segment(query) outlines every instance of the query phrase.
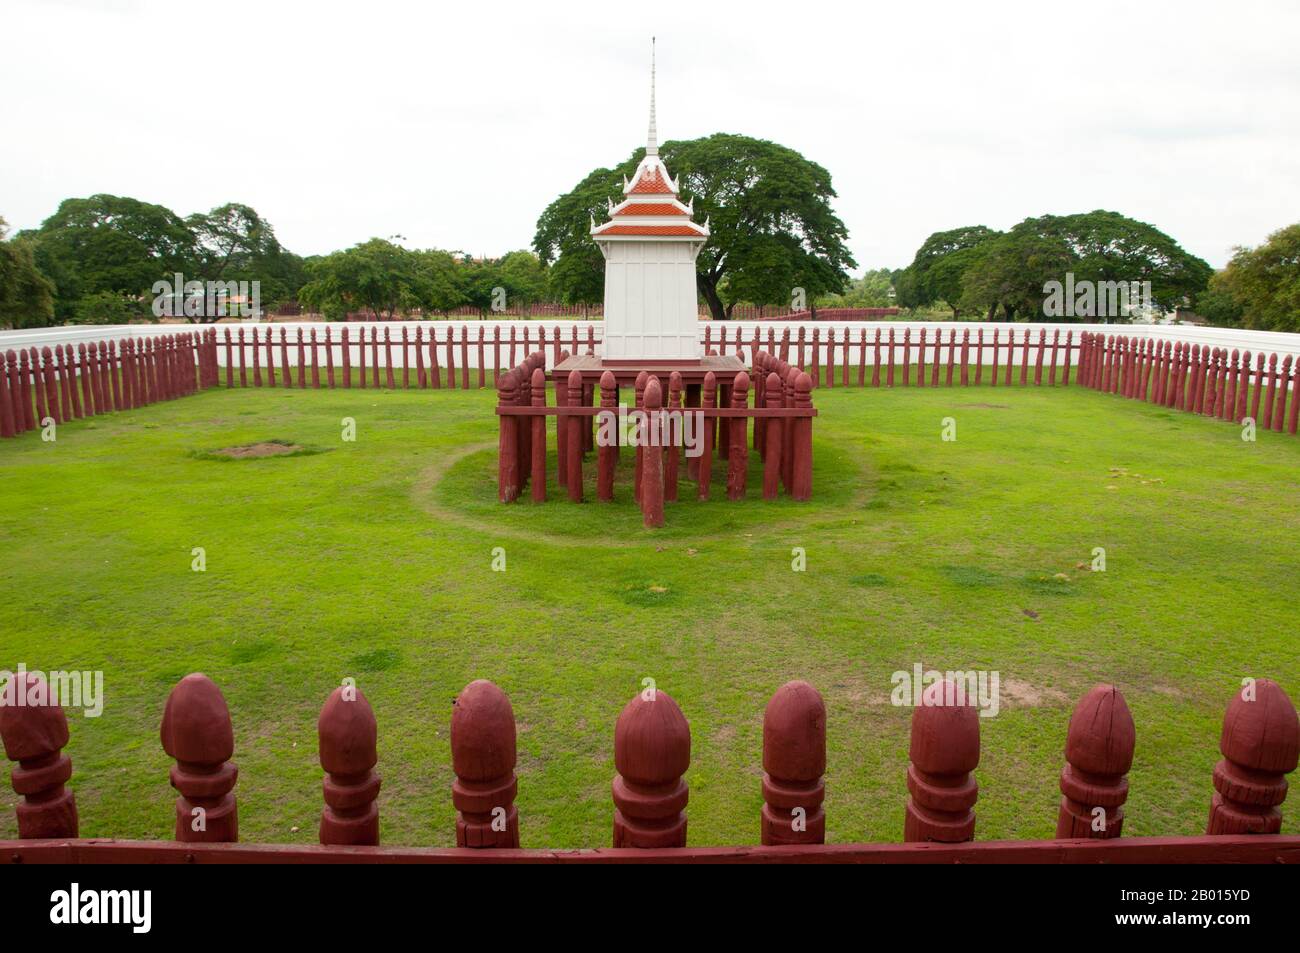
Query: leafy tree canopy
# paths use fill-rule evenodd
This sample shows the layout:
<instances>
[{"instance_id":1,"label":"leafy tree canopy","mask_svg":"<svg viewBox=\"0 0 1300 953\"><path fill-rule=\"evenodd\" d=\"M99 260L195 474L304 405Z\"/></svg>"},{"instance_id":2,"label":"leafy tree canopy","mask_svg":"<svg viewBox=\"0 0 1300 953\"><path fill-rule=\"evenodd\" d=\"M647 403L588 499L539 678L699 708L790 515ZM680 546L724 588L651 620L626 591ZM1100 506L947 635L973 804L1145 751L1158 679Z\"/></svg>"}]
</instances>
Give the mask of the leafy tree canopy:
<instances>
[{"instance_id":1,"label":"leafy tree canopy","mask_svg":"<svg viewBox=\"0 0 1300 953\"><path fill-rule=\"evenodd\" d=\"M976 249L1001 233L984 226L968 226L931 234L918 250L911 264L898 276L897 297L899 306L911 308L924 307L943 301L953 308L955 318L959 316L959 302L962 296L962 280L966 270L978 255Z\"/></svg>"},{"instance_id":2,"label":"leafy tree canopy","mask_svg":"<svg viewBox=\"0 0 1300 953\"><path fill-rule=\"evenodd\" d=\"M696 220L710 222L711 236L697 260L697 287L716 320L726 318L739 300L764 304L790 301L794 287L802 287L808 299L842 290L848 280L846 269L856 266L845 244L847 229L830 207L835 194L828 171L793 150L765 140L720 133L705 138L663 143L660 152L667 167L681 181L681 201L693 200ZM619 166L591 171L574 189L558 198L541 214L533 245L542 262L551 264L551 287L568 303L595 303L603 298L604 263L589 233L591 219L604 220L609 200L621 201L623 177L632 175L645 153L640 148Z\"/></svg>"},{"instance_id":3,"label":"leafy tree canopy","mask_svg":"<svg viewBox=\"0 0 1300 953\"><path fill-rule=\"evenodd\" d=\"M32 243L26 239L5 240L8 233L7 222L0 216L0 327L19 328L44 326L53 319L53 284L41 273L35 261Z\"/></svg>"},{"instance_id":4,"label":"leafy tree canopy","mask_svg":"<svg viewBox=\"0 0 1300 953\"><path fill-rule=\"evenodd\" d=\"M1197 299L1196 310L1215 323L1238 324L1252 329L1293 332L1300 331L1300 222L1274 232L1264 244L1255 248L1239 247L1225 269L1214 275L1206 292Z\"/></svg>"}]
</instances>

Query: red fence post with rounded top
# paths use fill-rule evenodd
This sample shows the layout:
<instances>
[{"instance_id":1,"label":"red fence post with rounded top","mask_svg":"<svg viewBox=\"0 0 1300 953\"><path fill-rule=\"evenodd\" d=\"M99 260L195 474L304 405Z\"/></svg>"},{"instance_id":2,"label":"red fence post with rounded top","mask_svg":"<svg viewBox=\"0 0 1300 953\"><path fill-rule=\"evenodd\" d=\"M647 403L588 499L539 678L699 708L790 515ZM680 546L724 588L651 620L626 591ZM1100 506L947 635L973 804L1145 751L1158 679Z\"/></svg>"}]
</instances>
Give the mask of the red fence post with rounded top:
<instances>
[{"instance_id":1,"label":"red fence post with rounded top","mask_svg":"<svg viewBox=\"0 0 1300 953\"><path fill-rule=\"evenodd\" d=\"M635 448L633 496L639 504L641 498L643 479L643 467L644 449L641 445L644 441L646 433L646 428L643 423L638 425L639 439ZM644 395L649 377L648 371L640 371L634 381L634 410L644 411Z\"/></svg>"},{"instance_id":2,"label":"red fence post with rounded top","mask_svg":"<svg viewBox=\"0 0 1300 953\"><path fill-rule=\"evenodd\" d=\"M327 773L323 781L324 806L319 827L319 841L325 845L379 845L379 813L376 801L382 781L373 770L377 762L377 724L372 708L359 688L350 684L334 689L322 709L318 720L319 758L321 766Z\"/></svg>"},{"instance_id":3,"label":"red fence post with rounded top","mask_svg":"<svg viewBox=\"0 0 1300 953\"><path fill-rule=\"evenodd\" d=\"M546 438L547 432L545 415L539 415L529 418L531 433L530 451L531 487L531 497L534 502L544 502L546 498ZM537 408L546 408L546 379L544 371L540 368L534 368L530 385L531 406Z\"/></svg>"},{"instance_id":4,"label":"red fence post with rounded top","mask_svg":"<svg viewBox=\"0 0 1300 953\"><path fill-rule=\"evenodd\" d=\"M780 417L772 417L765 420L756 420L755 425L756 432L761 429L765 430L763 474L763 499L777 499L779 492L783 454L789 451L782 444L783 422ZM779 376L774 371L768 375L766 383L766 408L771 409L780 409L783 405L783 390Z\"/></svg>"},{"instance_id":5,"label":"red fence post with rounded top","mask_svg":"<svg viewBox=\"0 0 1300 953\"><path fill-rule=\"evenodd\" d=\"M574 502L581 502L583 497L583 474L582 470L583 448L582 430L584 425L584 417L575 415L560 418L565 429L566 437L565 445L567 477L566 481L569 499ZM566 406L577 407L582 405L583 386L581 373L575 368L568 376Z\"/></svg>"},{"instance_id":6,"label":"red fence post with rounded top","mask_svg":"<svg viewBox=\"0 0 1300 953\"><path fill-rule=\"evenodd\" d=\"M797 501L811 500L813 479L812 431L812 415L794 418L792 422L790 456L792 461L790 490L792 498ZM806 374L800 372L794 381L794 408L812 412L811 384Z\"/></svg>"},{"instance_id":7,"label":"red fence post with rounded top","mask_svg":"<svg viewBox=\"0 0 1300 953\"><path fill-rule=\"evenodd\" d=\"M65 786L72 776L72 764L68 755L61 753L69 738L67 719L62 706L50 703L47 683L35 671L13 674L0 694L0 733L7 758L18 763L11 770L11 785L20 798L16 806L18 834L21 839L50 838L76 838L78 834L78 815L73 792Z\"/></svg>"},{"instance_id":8,"label":"red fence post with rounded top","mask_svg":"<svg viewBox=\"0 0 1300 953\"><path fill-rule=\"evenodd\" d=\"M643 439L648 445L637 449L645 451L641 454L641 478L640 499L644 526L649 528L662 527L664 520L663 454L658 432L660 428L660 414L663 400L661 386L656 376L649 376L645 386L644 399L644 410L646 421Z\"/></svg>"},{"instance_id":9,"label":"red fence post with rounded top","mask_svg":"<svg viewBox=\"0 0 1300 953\"><path fill-rule=\"evenodd\" d=\"M797 680L786 683L774 694L766 708L763 726L763 764L761 826L761 843L765 845L798 844L823 844L825 839L824 786L823 776L826 765L826 710L820 694L807 682Z\"/></svg>"},{"instance_id":10,"label":"red fence post with rounded top","mask_svg":"<svg viewBox=\"0 0 1300 953\"><path fill-rule=\"evenodd\" d=\"M1066 764L1061 773L1059 784L1062 796L1055 838L1084 838L1107 839L1120 837L1124 816L1123 807L1128 795L1127 773L1131 767L1135 744L1135 729L1132 717L1121 693L1112 685L1098 685L1085 694L1076 706L1070 719L1065 752Z\"/></svg>"},{"instance_id":11,"label":"red fence post with rounded top","mask_svg":"<svg viewBox=\"0 0 1300 953\"><path fill-rule=\"evenodd\" d=\"M613 847L654 848L684 847L686 843L688 788L683 776L690 764L690 735L689 724L675 701L664 691L648 687L624 707L617 721L614 741L616 774L612 787L615 810L613 824Z\"/></svg>"},{"instance_id":12,"label":"red fence post with rounded top","mask_svg":"<svg viewBox=\"0 0 1300 953\"><path fill-rule=\"evenodd\" d=\"M745 497L748 458L747 423L748 417L733 417L725 429L729 438L727 492L729 500L741 500ZM732 409L745 409L748 405L749 375L742 370L735 376L732 389L731 404Z\"/></svg>"},{"instance_id":13,"label":"red fence post with rounded top","mask_svg":"<svg viewBox=\"0 0 1300 953\"><path fill-rule=\"evenodd\" d=\"M598 472L597 481L597 499L603 501L612 501L614 496L614 482L619 453L617 430L618 386L612 371L607 370L602 373L600 380L600 404L602 412L609 415L599 430L607 435L613 432L615 437L606 440L604 445L597 447Z\"/></svg>"},{"instance_id":14,"label":"red fence post with rounded top","mask_svg":"<svg viewBox=\"0 0 1300 953\"><path fill-rule=\"evenodd\" d=\"M711 474L715 435L714 418L701 417L703 448L698 461L698 498L706 501L709 497L711 482ZM715 408L717 391L716 376L713 371L707 371L702 384L700 405L702 411Z\"/></svg>"},{"instance_id":15,"label":"red fence post with rounded top","mask_svg":"<svg viewBox=\"0 0 1300 953\"><path fill-rule=\"evenodd\" d=\"M945 679L926 687L912 717L907 784L910 793L906 805L904 840L910 842L933 841L952 843L973 840L975 825L974 805L978 796L977 784L971 772L978 766L980 749L978 709L971 704L957 704L957 686Z\"/></svg>"},{"instance_id":16,"label":"red fence post with rounded top","mask_svg":"<svg viewBox=\"0 0 1300 953\"><path fill-rule=\"evenodd\" d=\"M238 840L237 802L232 792L238 776L237 766L229 760L233 755L233 730L226 702L218 687L205 674L194 673L184 677L172 690L166 702L160 733L164 751L177 762L170 771L171 784L180 794L175 803L175 839L184 842L233 842Z\"/></svg>"},{"instance_id":17,"label":"red fence post with rounded top","mask_svg":"<svg viewBox=\"0 0 1300 953\"><path fill-rule=\"evenodd\" d=\"M513 502L517 498L520 487L520 477L518 471L518 455L517 422L513 416L501 414L499 420L498 471L498 491L499 501L505 503ZM516 405L519 394L517 372L512 370L501 378L498 388L498 408L506 408Z\"/></svg>"},{"instance_id":18,"label":"red fence post with rounded top","mask_svg":"<svg viewBox=\"0 0 1300 953\"><path fill-rule=\"evenodd\" d=\"M1213 769L1214 789L1206 834L1279 834L1282 821L1280 806L1285 799L1288 785L1285 775L1296 769L1300 750L1300 728L1295 707L1283 689L1271 679L1261 678L1244 685L1233 697L1226 710L1219 748L1224 757Z\"/></svg>"},{"instance_id":19,"label":"red fence post with rounded top","mask_svg":"<svg viewBox=\"0 0 1300 953\"><path fill-rule=\"evenodd\" d=\"M520 843L518 811L514 803L517 792L516 765L516 726L512 707L507 696L492 682L480 679L472 682L461 691L453 704L450 735L455 780L452 786L452 801L457 810L456 835L458 847L479 848L518 848Z\"/></svg>"},{"instance_id":20,"label":"red fence post with rounded top","mask_svg":"<svg viewBox=\"0 0 1300 953\"><path fill-rule=\"evenodd\" d=\"M675 502L678 498L678 483L681 439L683 428L681 417L682 413L683 380L679 371L673 371L670 376L669 383L668 417L661 431L661 436L666 443L664 483L664 497L666 502Z\"/></svg>"}]
</instances>

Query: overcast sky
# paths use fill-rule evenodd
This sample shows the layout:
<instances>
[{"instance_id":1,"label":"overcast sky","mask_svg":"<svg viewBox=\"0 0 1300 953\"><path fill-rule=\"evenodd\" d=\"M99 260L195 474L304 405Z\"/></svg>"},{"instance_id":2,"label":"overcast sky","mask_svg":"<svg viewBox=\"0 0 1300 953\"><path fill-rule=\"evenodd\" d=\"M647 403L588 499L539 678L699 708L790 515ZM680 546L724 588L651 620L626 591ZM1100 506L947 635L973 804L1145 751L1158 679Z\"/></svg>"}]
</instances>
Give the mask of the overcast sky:
<instances>
[{"instance_id":1,"label":"overcast sky","mask_svg":"<svg viewBox=\"0 0 1300 953\"><path fill-rule=\"evenodd\" d=\"M1300 215L1300 4L1255 2L919 3L610 2L310 3L113 0L0 0L0 212L14 228L35 227L67 197L106 192L160 203L183 215L234 200L251 205L272 223L283 245L301 254L325 253L376 236L404 235L405 244L495 255L530 245L539 212L596 166L612 166L645 141L650 34L658 35L658 116L661 141L732 131L789 145L830 170L859 267L901 267L931 232L976 223L1004 229L1030 215L1110 209L1153 224L1217 267L1237 244L1256 244Z\"/></svg>"}]
</instances>

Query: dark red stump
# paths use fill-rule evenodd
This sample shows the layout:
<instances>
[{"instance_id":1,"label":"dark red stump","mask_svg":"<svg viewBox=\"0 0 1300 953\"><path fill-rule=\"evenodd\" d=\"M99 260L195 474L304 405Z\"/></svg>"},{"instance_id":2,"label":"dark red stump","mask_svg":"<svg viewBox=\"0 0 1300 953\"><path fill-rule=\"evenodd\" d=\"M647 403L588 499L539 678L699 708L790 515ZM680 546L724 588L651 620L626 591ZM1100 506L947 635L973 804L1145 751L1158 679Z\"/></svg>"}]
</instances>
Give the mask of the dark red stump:
<instances>
[{"instance_id":1,"label":"dark red stump","mask_svg":"<svg viewBox=\"0 0 1300 953\"><path fill-rule=\"evenodd\" d=\"M335 688L323 707L318 720L319 758L321 766L327 773L323 781L324 806L319 827L319 841L325 845L379 845L379 813L376 801L382 781L373 770L377 762L377 724L372 708L359 688L349 685Z\"/></svg>"},{"instance_id":2,"label":"dark red stump","mask_svg":"<svg viewBox=\"0 0 1300 953\"><path fill-rule=\"evenodd\" d=\"M597 450L598 465L597 488L597 499L603 501L612 501L614 497L614 479L620 451L616 438ZM616 379L612 372L607 370L602 373L600 380L600 404L602 411L610 415L606 428L606 432L617 429L618 389Z\"/></svg>"},{"instance_id":3,"label":"dark red stump","mask_svg":"<svg viewBox=\"0 0 1300 953\"><path fill-rule=\"evenodd\" d=\"M968 704L942 704L943 700L957 698L955 685L945 679L928 687L912 716L907 784L910 793L906 806L904 840L908 842L931 841L954 843L972 840L975 826L974 805L978 796L977 784L971 772L978 766L980 747L978 709Z\"/></svg>"},{"instance_id":4,"label":"dark red stump","mask_svg":"<svg viewBox=\"0 0 1300 953\"><path fill-rule=\"evenodd\" d=\"M1124 816L1123 807L1129 791L1127 775L1132 763L1135 744L1135 729L1132 717L1121 693L1112 685L1097 685L1079 701L1070 719L1065 756L1067 762L1062 771L1059 784L1062 795L1055 838L1112 839L1120 836ZM1097 817L1097 808L1105 813Z\"/></svg>"},{"instance_id":5,"label":"dark red stump","mask_svg":"<svg viewBox=\"0 0 1300 953\"><path fill-rule=\"evenodd\" d=\"M1249 695L1252 687L1245 687L1237 693L1227 707L1219 746L1224 758L1213 768L1214 793L1206 833L1211 835L1230 834L1278 834L1282 823L1280 806L1285 800L1288 785L1285 775L1296 769L1300 747L1300 728L1295 707L1283 689L1271 679L1259 678L1253 684L1253 698Z\"/></svg>"},{"instance_id":6,"label":"dark red stump","mask_svg":"<svg viewBox=\"0 0 1300 953\"><path fill-rule=\"evenodd\" d=\"M782 442L783 422L779 417L773 417L766 420L755 420L755 431L762 429L767 432L763 444L765 457L763 465L763 498L767 500L777 499L779 492L783 453L786 452ZM780 409L783 404L782 384L778 375L773 371L767 377L765 388L766 396L765 402L768 409Z\"/></svg>"},{"instance_id":7,"label":"dark red stump","mask_svg":"<svg viewBox=\"0 0 1300 953\"><path fill-rule=\"evenodd\" d=\"M748 449L747 430L747 417L734 417L729 419L727 427L723 428L729 439L727 482L727 495L730 500L743 500L745 496L747 477ZM736 409L745 409L748 405L749 375L742 370L734 378L731 396L731 408Z\"/></svg>"},{"instance_id":8,"label":"dark red stump","mask_svg":"<svg viewBox=\"0 0 1300 953\"><path fill-rule=\"evenodd\" d=\"M218 687L205 674L194 673L184 677L173 689L166 702L160 733L164 751L177 762L170 772L171 785L180 793L175 805L175 839L184 842L233 842L238 840L237 802L232 792L238 776L237 766L229 760L233 755L233 730L226 702Z\"/></svg>"},{"instance_id":9,"label":"dark red stump","mask_svg":"<svg viewBox=\"0 0 1300 953\"><path fill-rule=\"evenodd\" d=\"M641 473L640 500L643 517L643 525L648 528L662 527L664 520L663 455L657 439L653 445L639 447ZM658 377L650 376L645 386L644 405L647 432L651 436L655 435L662 405L662 392Z\"/></svg>"},{"instance_id":10,"label":"dark red stump","mask_svg":"<svg viewBox=\"0 0 1300 953\"><path fill-rule=\"evenodd\" d=\"M566 431L565 449L566 459L565 464L567 475L566 482L570 501L581 502L583 497L583 475L582 470L584 417L574 415L566 418L560 418ZM583 389L581 373L576 369L570 372L567 384L567 406L577 407L582 405Z\"/></svg>"},{"instance_id":11,"label":"dark red stump","mask_svg":"<svg viewBox=\"0 0 1300 953\"><path fill-rule=\"evenodd\" d=\"M765 711L763 731L763 769L762 790L764 802L761 812L761 843L765 845L798 844L822 844L825 840L824 785L823 776L826 766L826 710L820 694L807 682L797 680L786 683L774 694Z\"/></svg>"},{"instance_id":12,"label":"dark red stump","mask_svg":"<svg viewBox=\"0 0 1300 953\"><path fill-rule=\"evenodd\" d=\"M617 772L612 787L615 809L613 825L613 847L644 848L684 847L686 843L688 787L683 777L690 763L690 733L688 723L675 701L663 690L648 689L629 701L619 716L615 731L615 763Z\"/></svg>"},{"instance_id":13,"label":"dark red stump","mask_svg":"<svg viewBox=\"0 0 1300 953\"><path fill-rule=\"evenodd\" d=\"M78 834L78 816L73 792L65 786L72 776L72 760L61 751L68 743L69 735L66 715L60 705L48 703L48 687L43 679L33 671L11 676L0 696L0 733L7 758L18 763L11 770L11 785L20 798L16 806L18 834L21 839L52 838L76 838Z\"/></svg>"},{"instance_id":14,"label":"dark red stump","mask_svg":"<svg viewBox=\"0 0 1300 953\"><path fill-rule=\"evenodd\" d=\"M547 429L545 416L538 415L529 418L531 430L530 452L531 486L531 497L534 502L544 502L546 498L546 441ZM542 368L534 368L530 385L531 393L531 407L544 408L546 404L546 375Z\"/></svg>"},{"instance_id":15,"label":"dark red stump","mask_svg":"<svg viewBox=\"0 0 1300 953\"><path fill-rule=\"evenodd\" d=\"M450 741L456 778L452 786L452 801L458 812L456 828L457 846L475 848L518 848L520 844L518 811L514 803L517 792L516 766L516 727L512 707L507 696L491 681L475 680L462 690L453 705Z\"/></svg>"},{"instance_id":16,"label":"dark red stump","mask_svg":"<svg viewBox=\"0 0 1300 953\"><path fill-rule=\"evenodd\" d=\"M499 416L498 475L498 494L500 502L507 503L515 501L520 491L519 452L516 417L504 414ZM514 370L502 376L498 389L498 407L511 407L517 403L519 392L518 378Z\"/></svg>"}]
</instances>

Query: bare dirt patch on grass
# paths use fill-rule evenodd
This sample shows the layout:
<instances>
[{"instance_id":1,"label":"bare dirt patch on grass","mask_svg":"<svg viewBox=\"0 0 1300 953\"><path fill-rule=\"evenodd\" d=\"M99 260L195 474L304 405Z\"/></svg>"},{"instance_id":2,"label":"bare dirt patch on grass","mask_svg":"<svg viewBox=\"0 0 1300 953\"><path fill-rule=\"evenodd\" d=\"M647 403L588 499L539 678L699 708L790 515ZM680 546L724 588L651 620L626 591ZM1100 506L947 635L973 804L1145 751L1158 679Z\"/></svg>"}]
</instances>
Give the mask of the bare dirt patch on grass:
<instances>
[{"instance_id":1,"label":"bare dirt patch on grass","mask_svg":"<svg viewBox=\"0 0 1300 953\"><path fill-rule=\"evenodd\" d=\"M300 445L269 442L262 442L248 445L223 448L212 452L214 455L237 459L256 458L294 453L303 449Z\"/></svg>"}]
</instances>

